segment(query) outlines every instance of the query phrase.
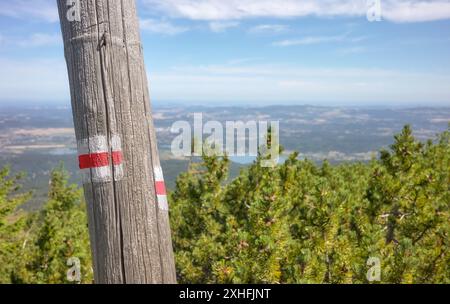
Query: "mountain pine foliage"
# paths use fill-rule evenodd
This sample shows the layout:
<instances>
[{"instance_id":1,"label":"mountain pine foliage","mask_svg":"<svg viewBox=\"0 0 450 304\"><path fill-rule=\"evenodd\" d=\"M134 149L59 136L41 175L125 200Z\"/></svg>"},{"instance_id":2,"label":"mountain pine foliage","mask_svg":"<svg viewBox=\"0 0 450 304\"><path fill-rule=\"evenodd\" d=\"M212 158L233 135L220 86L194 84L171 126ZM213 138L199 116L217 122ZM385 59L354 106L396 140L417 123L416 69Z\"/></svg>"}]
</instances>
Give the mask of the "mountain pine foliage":
<instances>
[{"instance_id":1,"label":"mountain pine foliage","mask_svg":"<svg viewBox=\"0 0 450 304\"><path fill-rule=\"evenodd\" d=\"M346 163L331 166L326 160L320 166L308 160L299 160L297 152L293 154L282 164L270 169L260 166L262 155L250 166L241 170L240 175L230 182L227 177L230 162L227 158L204 156L202 162L192 164L189 170L179 176L174 191L170 194L172 231L179 283L368 283L373 261L380 261L380 283L450 283L450 128L434 140L423 143L414 138L410 127L405 127L389 148L380 152L380 157L368 163ZM80 189L67 183L68 177L62 168L57 168L52 175L47 205L37 214L27 214L18 208L30 196L17 193L19 179L10 176L8 168L0 171L0 283L67 283L68 259L75 256L81 260L81 283L92 283L92 274L85 207Z\"/></svg>"},{"instance_id":2,"label":"mountain pine foliage","mask_svg":"<svg viewBox=\"0 0 450 304\"><path fill-rule=\"evenodd\" d=\"M5 192L4 197L0 196L0 206L7 211L0 219L10 223L5 228L4 234L0 225L0 239L1 249L6 243L6 248L10 248L7 255L1 251L0 258L2 262L0 266L0 283L72 283L67 278L67 274L74 262L70 262L70 258L77 258L80 262L80 283L91 283L93 279L87 222L87 217L82 192L76 185L68 185L68 174L61 165L52 172L49 187L48 201L40 212L24 216L22 211L14 208L24 201L23 196L14 196L11 187L17 180L9 180L6 170L0 185L0 193Z\"/></svg>"},{"instance_id":3,"label":"mountain pine foliage","mask_svg":"<svg viewBox=\"0 0 450 304\"><path fill-rule=\"evenodd\" d=\"M22 211L17 208L29 198L29 194L18 194L20 187L18 183L21 177L22 176L10 176L10 169L6 167L0 170L0 283L10 282L12 273L14 273L17 264L16 261L19 253L23 246L23 241L26 228L26 216L23 211Z\"/></svg>"},{"instance_id":4,"label":"mountain pine foliage","mask_svg":"<svg viewBox=\"0 0 450 304\"><path fill-rule=\"evenodd\" d=\"M367 164L357 163L332 166L326 160L320 167L308 160L298 160L298 153L292 154L285 163L274 168L260 167L261 157L229 184L225 185L229 161L225 158L207 157L178 178L177 186L171 197L172 210L171 217L179 281L189 283L367 283L368 262L370 258L378 258L381 263L381 283L450 283L450 131L442 133L435 144L430 141L424 144L415 140L408 125L396 138L389 150L382 151L380 159Z\"/></svg>"}]
</instances>

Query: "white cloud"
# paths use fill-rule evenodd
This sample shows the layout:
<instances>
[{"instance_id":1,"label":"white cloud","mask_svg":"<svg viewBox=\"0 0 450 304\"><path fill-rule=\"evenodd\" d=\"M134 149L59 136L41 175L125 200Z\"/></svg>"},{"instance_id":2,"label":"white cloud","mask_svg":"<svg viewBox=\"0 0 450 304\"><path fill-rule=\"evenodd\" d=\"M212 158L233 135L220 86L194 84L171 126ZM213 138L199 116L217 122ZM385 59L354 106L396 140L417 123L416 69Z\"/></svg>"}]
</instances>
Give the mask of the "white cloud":
<instances>
[{"instance_id":1,"label":"white cloud","mask_svg":"<svg viewBox=\"0 0 450 304\"><path fill-rule=\"evenodd\" d=\"M363 36L356 36L352 37L349 33L346 33L341 35L317 36L309 36L300 38L281 40L283 41L277 41L273 43L274 46L285 47L300 45L309 45L329 43L333 43L346 42L352 43L361 42L367 38Z\"/></svg>"},{"instance_id":2,"label":"white cloud","mask_svg":"<svg viewBox=\"0 0 450 304\"><path fill-rule=\"evenodd\" d=\"M289 29L289 26L280 24L263 24L252 27L248 31L249 33L256 34L274 33L278 33L285 32Z\"/></svg>"},{"instance_id":3,"label":"white cloud","mask_svg":"<svg viewBox=\"0 0 450 304\"><path fill-rule=\"evenodd\" d=\"M180 17L195 20L218 21L235 20L258 17L283 18L313 16L322 17L337 16L364 17L368 11L367 0L237 0L138 0L151 11L168 15L172 17ZM450 19L450 0L381 0L382 6L382 15L385 20L396 22L422 22L446 19ZM23 19L38 20L49 22L58 22L58 14L55 0L1 0L0 5L0 16L5 16Z\"/></svg>"},{"instance_id":4,"label":"white cloud","mask_svg":"<svg viewBox=\"0 0 450 304\"><path fill-rule=\"evenodd\" d=\"M209 23L209 27L211 31L216 32L223 32L230 28L238 27L240 23L235 21L223 21L225 22L218 21L214 21Z\"/></svg>"},{"instance_id":5,"label":"white cloud","mask_svg":"<svg viewBox=\"0 0 450 304\"><path fill-rule=\"evenodd\" d=\"M57 8L55 0L32 0L34 1L26 0L2 0L0 3L0 16L4 16L22 19L37 20L48 22L56 22L59 20Z\"/></svg>"},{"instance_id":6,"label":"white cloud","mask_svg":"<svg viewBox=\"0 0 450 304\"><path fill-rule=\"evenodd\" d=\"M270 0L229 0L225 1L221 0L142 0L150 6L175 17L181 17L196 20L230 20L259 17L298 17L310 15L336 15L344 12L352 14L357 14L366 5L361 5L362 1L334 1L327 0L319 1L305 0L301 1L295 0L280 0L276 1ZM359 7L354 7L355 2L360 2Z\"/></svg>"},{"instance_id":7,"label":"white cloud","mask_svg":"<svg viewBox=\"0 0 450 304\"><path fill-rule=\"evenodd\" d=\"M170 35L174 35L182 33L188 31L189 29L188 27L180 26L175 25L169 22L164 20L148 19L143 19L141 20L140 21L140 26L142 30L151 32L156 33Z\"/></svg>"},{"instance_id":8,"label":"white cloud","mask_svg":"<svg viewBox=\"0 0 450 304\"><path fill-rule=\"evenodd\" d=\"M334 43L344 42L351 43L355 43L360 42L368 38L364 36L350 36L350 32L348 32L340 35L316 36L310 36L299 38L287 39L273 42L272 45L282 47L286 47L298 45L311 45L315 44Z\"/></svg>"},{"instance_id":9,"label":"white cloud","mask_svg":"<svg viewBox=\"0 0 450 304\"><path fill-rule=\"evenodd\" d=\"M279 41L274 42L273 44L274 46L285 47L299 45L309 45L326 43L337 42L341 42L345 40L347 36L343 35L338 35L336 36L312 36L296 39L290 39Z\"/></svg>"},{"instance_id":10,"label":"white cloud","mask_svg":"<svg viewBox=\"0 0 450 304\"><path fill-rule=\"evenodd\" d=\"M438 20L449 19L450 17L450 1L442 0L435 1L399 1L396 3L393 1L389 1L382 13L383 18L395 22L422 22Z\"/></svg>"},{"instance_id":11,"label":"white cloud","mask_svg":"<svg viewBox=\"0 0 450 304\"><path fill-rule=\"evenodd\" d=\"M235 20L260 17L277 18L303 17L307 16L328 17L332 16L363 17L367 15L368 8L366 0L322 0L318 1L312 0L229 0L225 1L221 0L142 0L150 10L162 12L170 16L198 20L214 21L223 20ZM382 0L382 16L387 20L395 22L420 22L446 19L450 19L450 0Z\"/></svg>"}]
</instances>

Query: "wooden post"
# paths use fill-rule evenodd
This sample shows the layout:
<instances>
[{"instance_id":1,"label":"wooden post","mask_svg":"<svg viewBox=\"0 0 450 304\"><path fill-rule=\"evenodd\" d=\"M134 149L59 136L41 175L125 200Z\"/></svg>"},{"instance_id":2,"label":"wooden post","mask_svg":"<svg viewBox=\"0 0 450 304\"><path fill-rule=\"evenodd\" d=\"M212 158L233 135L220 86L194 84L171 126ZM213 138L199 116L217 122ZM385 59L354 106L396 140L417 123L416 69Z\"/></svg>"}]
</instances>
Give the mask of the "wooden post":
<instances>
[{"instance_id":1,"label":"wooden post","mask_svg":"<svg viewBox=\"0 0 450 304\"><path fill-rule=\"evenodd\" d=\"M156 137L151 114L147 80L143 58L135 0L57 0L60 18L69 77L73 115L78 146L79 159L88 209L89 227L96 283L176 283L176 278L164 183L157 148Z\"/></svg>"}]
</instances>

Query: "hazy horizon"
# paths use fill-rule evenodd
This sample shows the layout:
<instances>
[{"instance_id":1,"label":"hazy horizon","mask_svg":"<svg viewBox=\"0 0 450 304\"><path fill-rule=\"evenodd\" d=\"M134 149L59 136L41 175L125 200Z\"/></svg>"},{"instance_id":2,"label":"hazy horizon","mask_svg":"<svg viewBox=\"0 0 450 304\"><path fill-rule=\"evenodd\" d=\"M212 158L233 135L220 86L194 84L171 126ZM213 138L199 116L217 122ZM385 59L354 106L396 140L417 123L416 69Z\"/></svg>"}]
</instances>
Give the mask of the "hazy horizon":
<instances>
[{"instance_id":1,"label":"hazy horizon","mask_svg":"<svg viewBox=\"0 0 450 304\"><path fill-rule=\"evenodd\" d=\"M428 102L404 103L391 103L387 102L383 103L350 103L328 102L305 102L301 101L295 102L263 102L265 103L239 101L229 102L190 102L180 101L152 100L151 105L158 108L173 107L236 107L259 108L279 106L280 107L300 106L323 107L352 108L379 108L383 109L394 108L404 109L411 108L450 108L450 103L444 102L438 102L432 103ZM31 101L27 100L11 101L0 100L0 108L11 107L19 108L30 107L55 107L70 108L71 104L70 100L66 101Z\"/></svg>"}]
</instances>

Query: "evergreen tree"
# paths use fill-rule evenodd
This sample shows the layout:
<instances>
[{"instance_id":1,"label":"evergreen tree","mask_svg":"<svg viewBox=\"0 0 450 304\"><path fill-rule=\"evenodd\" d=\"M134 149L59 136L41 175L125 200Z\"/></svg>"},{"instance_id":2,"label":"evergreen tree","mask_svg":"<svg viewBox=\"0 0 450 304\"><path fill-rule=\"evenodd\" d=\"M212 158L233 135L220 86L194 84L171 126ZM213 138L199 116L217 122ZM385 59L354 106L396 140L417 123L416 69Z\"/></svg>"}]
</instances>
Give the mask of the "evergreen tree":
<instances>
[{"instance_id":1,"label":"evergreen tree","mask_svg":"<svg viewBox=\"0 0 450 304\"><path fill-rule=\"evenodd\" d=\"M306 160L298 160L298 153L292 154L284 164L271 168L264 168L259 164L264 157L260 155L254 164L242 170L239 176L229 184L225 184L229 159L205 156L202 163L192 165L190 171L179 176L176 189L171 197L172 210L171 215L179 282L197 283L367 283L371 259L381 260L381 283L448 283L450 279L449 243L450 223L449 213L450 203L450 131L442 133L436 142L421 143L414 138L410 127L406 126L389 149L381 152L380 160L373 159L369 164L357 163L332 166L326 161L320 166Z\"/></svg>"},{"instance_id":2,"label":"evergreen tree","mask_svg":"<svg viewBox=\"0 0 450 304\"><path fill-rule=\"evenodd\" d=\"M68 280L68 273L73 268L73 273L69 273L71 277L76 280L76 259L80 260L80 283L91 283L93 279L87 222L87 217L82 192L76 185L69 185L68 181L69 177L62 165L52 172L49 187L48 201L41 212L35 216L35 223L36 227L26 252L26 266L18 277L18 281L29 283L72 283Z\"/></svg>"},{"instance_id":3,"label":"evergreen tree","mask_svg":"<svg viewBox=\"0 0 450 304\"><path fill-rule=\"evenodd\" d=\"M26 219L26 214L17 208L29 199L29 194L18 194L20 187L18 183L23 176L19 175L12 177L10 175L10 169L6 167L0 170L0 283L11 283L14 271L18 266L19 257L21 256L25 233L27 224Z\"/></svg>"}]
</instances>

